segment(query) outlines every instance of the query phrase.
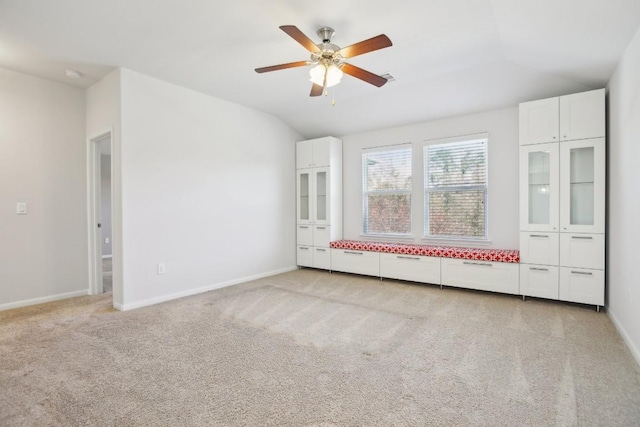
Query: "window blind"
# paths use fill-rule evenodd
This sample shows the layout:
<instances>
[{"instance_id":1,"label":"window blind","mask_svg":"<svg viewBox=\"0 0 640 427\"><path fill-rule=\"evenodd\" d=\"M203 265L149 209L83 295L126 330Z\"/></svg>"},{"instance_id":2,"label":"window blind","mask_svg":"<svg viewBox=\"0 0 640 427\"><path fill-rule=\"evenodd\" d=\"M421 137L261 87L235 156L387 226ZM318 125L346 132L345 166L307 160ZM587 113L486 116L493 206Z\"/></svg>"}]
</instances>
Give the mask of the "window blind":
<instances>
[{"instance_id":1,"label":"window blind","mask_svg":"<svg viewBox=\"0 0 640 427\"><path fill-rule=\"evenodd\" d=\"M471 140L424 146L425 207L425 236L432 237L480 238L486 238L486 212L487 172L486 139L474 139Z\"/></svg>"},{"instance_id":2,"label":"window blind","mask_svg":"<svg viewBox=\"0 0 640 427\"><path fill-rule=\"evenodd\" d=\"M372 151L365 151L362 156L363 208L363 234L381 234L402 235L411 233L411 181L412 151L411 147L401 146L403 147Z\"/></svg>"}]
</instances>

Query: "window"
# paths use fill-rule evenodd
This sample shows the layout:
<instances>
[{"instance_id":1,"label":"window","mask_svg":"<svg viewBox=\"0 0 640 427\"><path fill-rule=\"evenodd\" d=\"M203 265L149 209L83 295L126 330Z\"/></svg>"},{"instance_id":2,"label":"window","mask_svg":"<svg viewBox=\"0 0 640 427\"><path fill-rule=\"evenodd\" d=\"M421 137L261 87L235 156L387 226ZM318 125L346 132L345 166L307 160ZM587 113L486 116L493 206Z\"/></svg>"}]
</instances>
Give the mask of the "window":
<instances>
[{"instance_id":1,"label":"window","mask_svg":"<svg viewBox=\"0 0 640 427\"><path fill-rule=\"evenodd\" d=\"M425 227L424 231L425 237L437 237L483 239L487 239L486 214L487 186L487 137L424 146L424 184L425 196L424 200L425 216L424 221Z\"/></svg>"},{"instance_id":2,"label":"window","mask_svg":"<svg viewBox=\"0 0 640 427\"><path fill-rule=\"evenodd\" d=\"M411 235L411 168L412 164L411 159L412 150L411 146L402 146L402 148L387 148L383 150L365 150L362 157L363 185L363 234L384 235Z\"/></svg>"}]
</instances>

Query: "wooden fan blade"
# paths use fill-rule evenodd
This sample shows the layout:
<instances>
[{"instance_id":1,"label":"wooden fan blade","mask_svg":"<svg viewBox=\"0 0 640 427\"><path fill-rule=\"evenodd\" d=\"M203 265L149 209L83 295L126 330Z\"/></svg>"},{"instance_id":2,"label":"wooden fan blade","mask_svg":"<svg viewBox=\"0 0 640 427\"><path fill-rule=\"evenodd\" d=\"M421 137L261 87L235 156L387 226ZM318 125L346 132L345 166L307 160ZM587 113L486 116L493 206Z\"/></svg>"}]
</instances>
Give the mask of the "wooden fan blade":
<instances>
[{"instance_id":1,"label":"wooden fan blade","mask_svg":"<svg viewBox=\"0 0 640 427\"><path fill-rule=\"evenodd\" d=\"M295 62L277 65L265 67L257 68L254 70L258 73L261 73L274 71L279 70L290 68L299 67L308 65L308 61L299 61Z\"/></svg>"},{"instance_id":2,"label":"wooden fan blade","mask_svg":"<svg viewBox=\"0 0 640 427\"><path fill-rule=\"evenodd\" d=\"M341 65L341 70L345 73L362 80L375 86L380 87L387 83L387 79L360 68L347 63Z\"/></svg>"},{"instance_id":3,"label":"wooden fan blade","mask_svg":"<svg viewBox=\"0 0 640 427\"><path fill-rule=\"evenodd\" d=\"M386 35L382 34L377 36L360 42L346 47L341 49L337 53L346 58L350 58L366 53L388 47L393 46L391 41Z\"/></svg>"},{"instance_id":4,"label":"wooden fan blade","mask_svg":"<svg viewBox=\"0 0 640 427\"><path fill-rule=\"evenodd\" d=\"M314 53L320 53L321 51L316 44L296 27L292 25L285 25L278 27L282 30L308 50L309 52Z\"/></svg>"},{"instance_id":5,"label":"wooden fan blade","mask_svg":"<svg viewBox=\"0 0 640 427\"><path fill-rule=\"evenodd\" d=\"M310 95L312 97L321 96L323 92L323 87L314 83L311 90Z\"/></svg>"}]
</instances>

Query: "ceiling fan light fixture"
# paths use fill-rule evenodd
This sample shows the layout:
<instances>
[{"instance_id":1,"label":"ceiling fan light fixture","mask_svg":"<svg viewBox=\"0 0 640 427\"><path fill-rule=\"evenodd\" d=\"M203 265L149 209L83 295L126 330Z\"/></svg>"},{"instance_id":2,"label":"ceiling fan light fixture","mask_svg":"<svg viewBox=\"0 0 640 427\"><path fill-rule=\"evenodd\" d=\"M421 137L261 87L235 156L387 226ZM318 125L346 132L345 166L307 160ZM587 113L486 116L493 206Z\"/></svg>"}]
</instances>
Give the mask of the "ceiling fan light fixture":
<instances>
[{"instance_id":1,"label":"ceiling fan light fixture","mask_svg":"<svg viewBox=\"0 0 640 427\"><path fill-rule=\"evenodd\" d=\"M317 65L310 69L310 81L320 86L323 86L324 82L324 77L326 70L325 66L322 64L317 64Z\"/></svg>"},{"instance_id":2,"label":"ceiling fan light fixture","mask_svg":"<svg viewBox=\"0 0 640 427\"><path fill-rule=\"evenodd\" d=\"M337 65L333 64L331 64L327 69L327 87L331 87L336 85L340 82L343 75L343 73Z\"/></svg>"},{"instance_id":3,"label":"ceiling fan light fixture","mask_svg":"<svg viewBox=\"0 0 640 427\"><path fill-rule=\"evenodd\" d=\"M326 88L331 87L337 85L341 80L343 73L337 65L331 64L327 66L323 63L318 64L310 70L310 81L317 85L321 86L325 86L325 74L326 76Z\"/></svg>"}]
</instances>

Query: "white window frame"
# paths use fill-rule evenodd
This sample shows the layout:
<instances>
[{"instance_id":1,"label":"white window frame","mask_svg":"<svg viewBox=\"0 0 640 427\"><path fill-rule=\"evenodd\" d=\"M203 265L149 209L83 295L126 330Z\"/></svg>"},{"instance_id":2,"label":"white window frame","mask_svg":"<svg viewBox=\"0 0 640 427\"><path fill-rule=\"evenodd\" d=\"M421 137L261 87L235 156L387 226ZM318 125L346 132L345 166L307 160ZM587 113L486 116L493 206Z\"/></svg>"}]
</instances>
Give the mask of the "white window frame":
<instances>
[{"instance_id":1,"label":"white window frame","mask_svg":"<svg viewBox=\"0 0 640 427\"><path fill-rule=\"evenodd\" d=\"M423 175L422 179L423 215L422 221L423 225L423 240L450 241L459 241L483 243L489 242L489 231L488 227L489 209L488 203L489 187L489 159L488 155L489 137L489 133L481 133L441 139L429 140L423 142L420 162ZM452 144L477 140L483 140L485 153L485 185L450 186L445 189L438 189L430 190L427 185L428 169L428 164L425 164L425 153L430 145ZM480 237L470 236L444 235L429 235L429 229L430 214L429 209L429 194L436 192L477 191L484 191L484 236Z\"/></svg>"},{"instance_id":2,"label":"white window frame","mask_svg":"<svg viewBox=\"0 0 640 427\"><path fill-rule=\"evenodd\" d=\"M411 143L406 144L402 144L387 146L368 148L363 148L361 159L362 171L361 175L362 183L362 198L361 235L371 237L386 237L400 239L412 238L413 234L413 209L414 199L413 188L402 190L377 190L369 191L367 188L366 172L368 167L365 160L365 155L369 153L390 151L399 150L411 150L411 163L410 168L413 183L414 176L413 165L413 147ZM409 233L372 233L367 231L368 217L368 202L370 194L403 195L408 194L410 197L410 204Z\"/></svg>"}]
</instances>

